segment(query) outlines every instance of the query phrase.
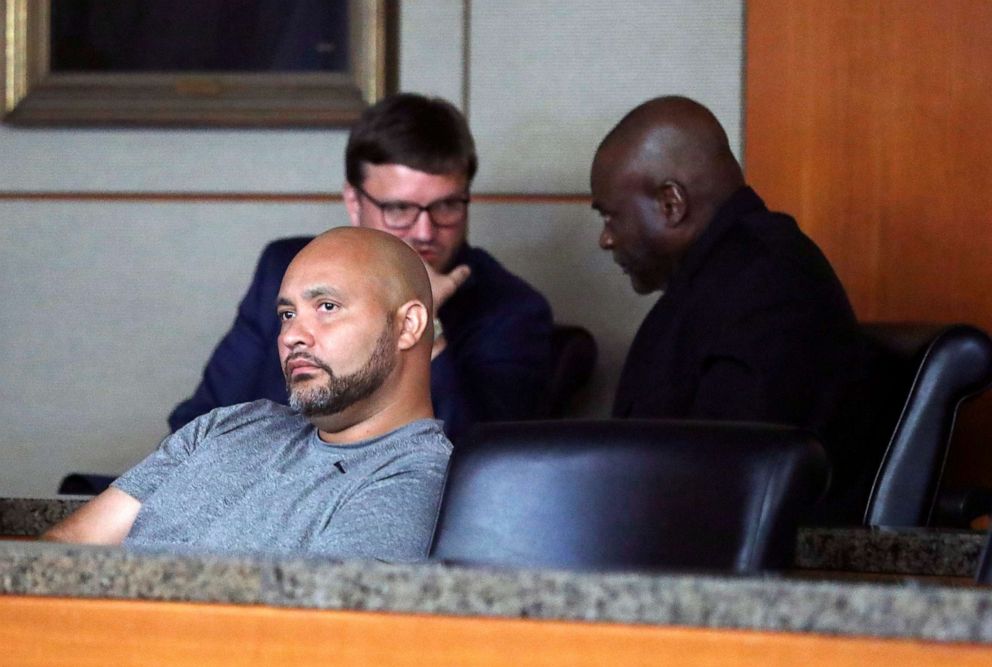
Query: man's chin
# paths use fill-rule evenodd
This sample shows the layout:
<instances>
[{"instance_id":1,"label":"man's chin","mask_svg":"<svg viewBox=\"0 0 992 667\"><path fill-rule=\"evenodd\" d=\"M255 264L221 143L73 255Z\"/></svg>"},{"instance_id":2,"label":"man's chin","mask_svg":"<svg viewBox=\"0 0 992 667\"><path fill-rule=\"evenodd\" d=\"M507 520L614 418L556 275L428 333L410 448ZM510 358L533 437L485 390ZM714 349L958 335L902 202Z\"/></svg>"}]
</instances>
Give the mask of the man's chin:
<instances>
[{"instance_id":1,"label":"man's chin","mask_svg":"<svg viewBox=\"0 0 992 667\"><path fill-rule=\"evenodd\" d=\"M418 249L416 250L422 261L436 270L438 270L437 264L439 260L439 253L431 249Z\"/></svg>"},{"instance_id":2,"label":"man's chin","mask_svg":"<svg viewBox=\"0 0 992 667\"><path fill-rule=\"evenodd\" d=\"M423 262L436 272L441 273L446 273L449 267L447 266L450 262L449 256L433 250L417 250L418 254Z\"/></svg>"},{"instance_id":3,"label":"man's chin","mask_svg":"<svg viewBox=\"0 0 992 667\"><path fill-rule=\"evenodd\" d=\"M308 382L301 379L294 379L289 382L287 388L289 406L307 416L319 413L326 402L326 397L322 395L319 387L308 387Z\"/></svg>"},{"instance_id":4,"label":"man's chin","mask_svg":"<svg viewBox=\"0 0 992 667\"><path fill-rule=\"evenodd\" d=\"M313 417L328 416L336 414L342 410L339 407L327 404L312 397L295 394L290 396L290 406L304 416L309 418Z\"/></svg>"},{"instance_id":5,"label":"man's chin","mask_svg":"<svg viewBox=\"0 0 992 667\"><path fill-rule=\"evenodd\" d=\"M646 295L658 291L664 292L665 286L664 284L660 285L645 282L639 279L631 273L630 279L633 290L640 295Z\"/></svg>"}]
</instances>

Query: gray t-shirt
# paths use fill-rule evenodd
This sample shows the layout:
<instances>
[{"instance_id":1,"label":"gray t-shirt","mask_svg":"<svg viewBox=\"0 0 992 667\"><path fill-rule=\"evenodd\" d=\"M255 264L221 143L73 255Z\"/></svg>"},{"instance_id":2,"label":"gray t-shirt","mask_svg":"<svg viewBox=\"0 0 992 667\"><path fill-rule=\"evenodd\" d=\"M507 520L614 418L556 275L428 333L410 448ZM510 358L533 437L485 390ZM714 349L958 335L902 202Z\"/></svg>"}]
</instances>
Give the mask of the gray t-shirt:
<instances>
[{"instance_id":1,"label":"gray t-shirt","mask_svg":"<svg viewBox=\"0 0 992 667\"><path fill-rule=\"evenodd\" d=\"M231 407L219 408L197 419L165 439L153 453L114 482L115 487L141 501L142 507L123 545L143 549L195 549L229 552L256 552L405 561L423 560L428 554L451 447L437 419L418 420L388 434L342 447L321 442L312 423L291 409L264 399Z\"/></svg>"}]
</instances>

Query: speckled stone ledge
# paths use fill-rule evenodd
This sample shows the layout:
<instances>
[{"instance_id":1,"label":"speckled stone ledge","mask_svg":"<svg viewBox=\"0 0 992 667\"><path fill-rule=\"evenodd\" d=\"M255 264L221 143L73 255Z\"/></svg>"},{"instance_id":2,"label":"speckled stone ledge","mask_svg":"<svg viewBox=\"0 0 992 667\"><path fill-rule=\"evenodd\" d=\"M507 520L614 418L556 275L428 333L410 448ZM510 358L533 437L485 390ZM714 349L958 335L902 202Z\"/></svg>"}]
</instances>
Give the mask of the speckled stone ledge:
<instances>
[{"instance_id":1,"label":"speckled stone ledge","mask_svg":"<svg viewBox=\"0 0 992 667\"><path fill-rule=\"evenodd\" d=\"M795 568L863 573L921 575L948 577L974 577L985 534L969 531L898 530L851 528L802 528L799 533L795 556ZM0 535L17 536L36 536L79 507L86 500L66 499L0 499Z\"/></svg>"},{"instance_id":2,"label":"speckled stone ledge","mask_svg":"<svg viewBox=\"0 0 992 667\"><path fill-rule=\"evenodd\" d=\"M47 529L70 514L87 501L84 499L68 499L0 498L0 535L13 536L34 536L39 535Z\"/></svg>"},{"instance_id":3,"label":"speckled stone ledge","mask_svg":"<svg viewBox=\"0 0 992 667\"><path fill-rule=\"evenodd\" d=\"M437 565L392 565L364 562L333 562L296 559L253 559L194 555L174 556L129 553L120 549L23 542L0 542L0 594L12 594L255 604L283 607L543 619L800 632L992 644L992 589L966 586L937 586L913 582L875 584L803 580L779 577L743 577L643 574L635 573L589 574L542 571L502 571Z\"/></svg>"},{"instance_id":4,"label":"speckled stone ledge","mask_svg":"<svg viewBox=\"0 0 992 667\"><path fill-rule=\"evenodd\" d=\"M976 531L916 529L804 528L799 531L795 557L795 568L870 573L924 575L951 577L974 577L986 535Z\"/></svg>"},{"instance_id":5,"label":"speckled stone ledge","mask_svg":"<svg viewBox=\"0 0 992 667\"><path fill-rule=\"evenodd\" d=\"M117 548L79 546L37 542L0 542L0 593L51 596L57 596L241 603L256 603L261 600L263 568L261 563L246 559L186 556L144 555Z\"/></svg>"}]
</instances>

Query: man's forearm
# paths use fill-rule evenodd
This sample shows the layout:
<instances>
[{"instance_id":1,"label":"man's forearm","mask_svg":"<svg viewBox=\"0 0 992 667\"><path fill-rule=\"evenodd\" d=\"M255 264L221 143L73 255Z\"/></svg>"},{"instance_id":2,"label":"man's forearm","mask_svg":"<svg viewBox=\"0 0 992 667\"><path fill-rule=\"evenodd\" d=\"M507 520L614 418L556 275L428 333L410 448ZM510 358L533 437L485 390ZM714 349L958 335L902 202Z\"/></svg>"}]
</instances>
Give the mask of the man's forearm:
<instances>
[{"instance_id":1,"label":"man's forearm","mask_svg":"<svg viewBox=\"0 0 992 667\"><path fill-rule=\"evenodd\" d=\"M112 487L103 492L71 515L41 535L42 540L82 544L96 544L113 545L120 544L129 532L141 507L141 502L120 490Z\"/></svg>"}]
</instances>

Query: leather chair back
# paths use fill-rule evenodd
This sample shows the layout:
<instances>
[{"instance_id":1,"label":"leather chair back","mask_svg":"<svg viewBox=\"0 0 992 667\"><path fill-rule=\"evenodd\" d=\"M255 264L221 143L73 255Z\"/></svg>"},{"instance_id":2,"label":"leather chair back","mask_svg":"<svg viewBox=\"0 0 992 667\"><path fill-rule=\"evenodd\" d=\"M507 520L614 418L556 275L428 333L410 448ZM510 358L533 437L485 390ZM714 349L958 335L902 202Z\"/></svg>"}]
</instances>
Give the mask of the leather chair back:
<instances>
[{"instance_id":1,"label":"leather chair back","mask_svg":"<svg viewBox=\"0 0 992 667\"><path fill-rule=\"evenodd\" d=\"M864 325L865 333L878 344L890 359L887 373L891 381L886 390L902 404L872 486L863 522L871 526L928 526L936 500L939 485L958 408L962 401L987 388L992 380L992 340L982 331L972 326L960 324L948 326L912 324L874 323Z\"/></svg>"},{"instance_id":2,"label":"leather chair back","mask_svg":"<svg viewBox=\"0 0 992 667\"><path fill-rule=\"evenodd\" d=\"M751 424L632 420L622 421L558 421L483 424L453 452L432 549L432 558L457 563L598 570L634 568L703 569L744 572L785 567L790 563L798 520L824 492L828 474L824 450L808 432L786 427Z\"/></svg>"},{"instance_id":3,"label":"leather chair back","mask_svg":"<svg viewBox=\"0 0 992 667\"><path fill-rule=\"evenodd\" d=\"M538 414L538 418L561 418L565 415L570 404L575 395L590 379L596 362L598 350L594 337L583 327L573 325L555 324L552 331L553 370L543 402Z\"/></svg>"},{"instance_id":4,"label":"leather chair back","mask_svg":"<svg viewBox=\"0 0 992 667\"><path fill-rule=\"evenodd\" d=\"M61 480L57 493L61 495L80 495L95 496L107 489L116 478L112 476L98 474L82 473L70 473Z\"/></svg>"}]
</instances>

